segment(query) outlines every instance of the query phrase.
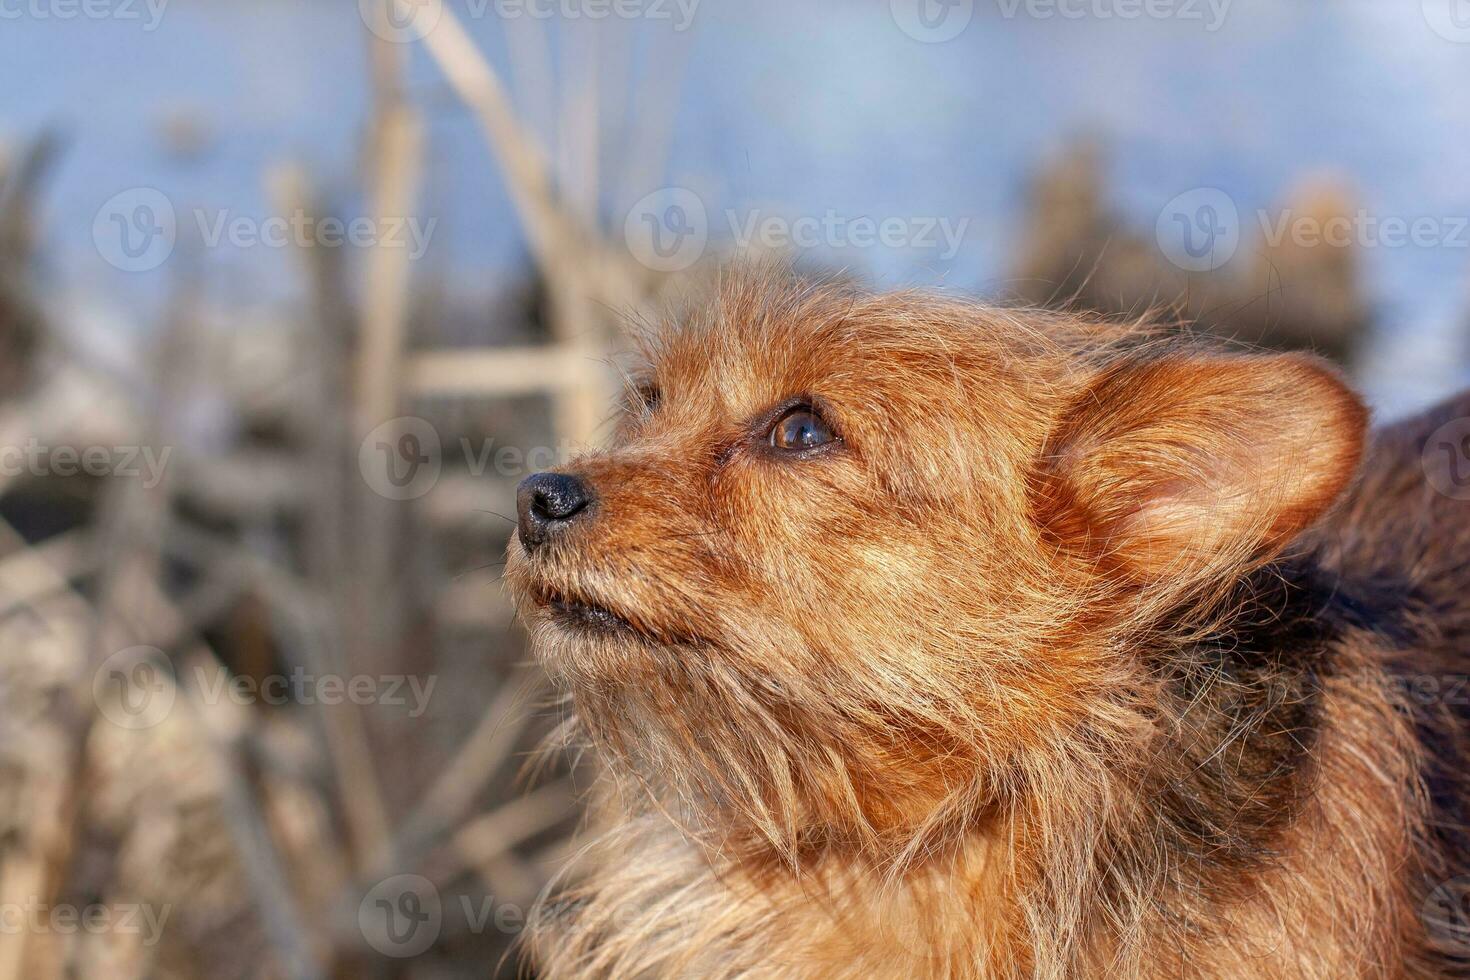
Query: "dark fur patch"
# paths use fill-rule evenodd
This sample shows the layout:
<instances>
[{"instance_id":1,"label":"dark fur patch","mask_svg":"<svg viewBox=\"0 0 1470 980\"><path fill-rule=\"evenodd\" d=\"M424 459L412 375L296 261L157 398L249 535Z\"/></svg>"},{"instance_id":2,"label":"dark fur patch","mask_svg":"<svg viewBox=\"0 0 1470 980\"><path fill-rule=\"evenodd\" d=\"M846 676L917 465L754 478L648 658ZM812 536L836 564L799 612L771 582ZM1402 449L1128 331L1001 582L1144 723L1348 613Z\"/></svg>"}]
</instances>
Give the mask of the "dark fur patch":
<instances>
[{"instance_id":1,"label":"dark fur patch","mask_svg":"<svg viewBox=\"0 0 1470 980\"><path fill-rule=\"evenodd\" d=\"M1336 610L1347 603L1339 588L1312 561L1300 559L1269 564L1239 583L1225 603L1226 614L1200 637L1182 648L1153 649L1147 657L1151 670L1167 678L1166 690L1178 703L1179 730L1161 746L1160 758L1147 772L1144 791L1159 799L1165 844L1181 868L1195 868L1201 880L1234 881L1218 871L1247 871L1273 856L1272 837L1291 822L1312 787L1311 754L1318 740L1323 679L1333 668L1332 646L1343 628ZM1161 631L1164 636L1188 635L1187 620L1199 617L1197 608L1181 609Z\"/></svg>"}]
</instances>

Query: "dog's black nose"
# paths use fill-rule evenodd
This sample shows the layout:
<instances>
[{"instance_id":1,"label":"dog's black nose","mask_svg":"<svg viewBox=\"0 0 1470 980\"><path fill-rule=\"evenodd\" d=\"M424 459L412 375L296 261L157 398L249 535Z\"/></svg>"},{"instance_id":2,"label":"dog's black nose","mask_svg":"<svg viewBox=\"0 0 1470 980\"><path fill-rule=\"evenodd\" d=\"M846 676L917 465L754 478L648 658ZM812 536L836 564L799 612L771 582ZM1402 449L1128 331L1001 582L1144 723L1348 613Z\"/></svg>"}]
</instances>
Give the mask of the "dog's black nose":
<instances>
[{"instance_id":1,"label":"dog's black nose","mask_svg":"<svg viewBox=\"0 0 1470 980\"><path fill-rule=\"evenodd\" d=\"M537 473L528 477L519 484L517 495L518 528L522 544L528 549L534 549L578 514L585 510L590 502L590 494L584 482L575 476L553 473Z\"/></svg>"}]
</instances>

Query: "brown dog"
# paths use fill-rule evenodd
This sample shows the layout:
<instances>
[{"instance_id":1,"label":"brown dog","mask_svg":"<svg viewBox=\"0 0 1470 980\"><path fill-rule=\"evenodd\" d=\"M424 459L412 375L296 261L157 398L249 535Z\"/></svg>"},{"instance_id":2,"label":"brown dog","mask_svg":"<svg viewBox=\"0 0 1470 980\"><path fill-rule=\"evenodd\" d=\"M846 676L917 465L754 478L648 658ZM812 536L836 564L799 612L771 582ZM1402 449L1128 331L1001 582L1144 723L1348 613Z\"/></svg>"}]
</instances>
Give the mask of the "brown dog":
<instances>
[{"instance_id":1,"label":"brown dog","mask_svg":"<svg viewBox=\"0 0 1470 980\"><path fill-rule=\"evenodd\" d=\"M1470 972L1470 687L1470 505L1426 484L1424 439L1470 407L1470 398L1378 435L1364 455L1365 408L1329 367L1307 356L1234 354L1147 330L745 274L724 281L716 303L654 339L611 447L523 483L508 574L541 657L572 694L576 728L612 776L613 827L539 916L531 937L540 976L570 978L1444 977Z\"/></svg>"}]
</instances>

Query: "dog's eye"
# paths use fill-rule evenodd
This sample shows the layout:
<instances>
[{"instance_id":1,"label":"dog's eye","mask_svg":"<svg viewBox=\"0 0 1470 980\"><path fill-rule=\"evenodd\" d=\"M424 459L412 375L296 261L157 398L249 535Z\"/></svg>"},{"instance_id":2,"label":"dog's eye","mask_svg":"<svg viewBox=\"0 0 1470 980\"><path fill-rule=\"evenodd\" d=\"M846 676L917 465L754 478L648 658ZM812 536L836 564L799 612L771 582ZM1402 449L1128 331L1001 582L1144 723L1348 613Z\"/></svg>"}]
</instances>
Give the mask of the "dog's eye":
<instances>
[{"instance_id":1,"label":"dog's eye","mask_svg":"<svg viewBox=\"0 0 1470 980\"><path fill-rule=\"evenodd\" d=\"M769 436L770 444L776 449L794 451L804 450L833 442L836 437L830 426L818 415L810 405L799 405L791 409L776 422Z\"/></svg>"},{"instance_id":2,"label":"dog's eye","mask_svg":"<svg viewBox=\"0 0 1470 980\"><path fill-rule=\"evenodd\" d=\"M654 412L658 407L661 401L661 393L657 386L650 384L644 384L636 387L633 392L632 405L633 411L646 415Z\"/></svg>"}]
</instances>

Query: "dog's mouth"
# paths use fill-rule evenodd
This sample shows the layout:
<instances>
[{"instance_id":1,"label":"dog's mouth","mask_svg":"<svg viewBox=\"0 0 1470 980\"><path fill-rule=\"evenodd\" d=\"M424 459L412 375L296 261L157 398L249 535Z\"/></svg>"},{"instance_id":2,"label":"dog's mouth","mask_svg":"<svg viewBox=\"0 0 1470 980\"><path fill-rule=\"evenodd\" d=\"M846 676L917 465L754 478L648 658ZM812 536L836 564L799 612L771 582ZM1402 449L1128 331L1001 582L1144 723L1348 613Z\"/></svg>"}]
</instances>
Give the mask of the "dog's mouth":
<instances>
[{"instance_id":1,"label":"dog's mouth","mask_svg":"<svg viewBox=\"0 0 1470 980\"><path fill-rule=\"evenodd\" d=\"M629 618L601 603L548 586L543 586L533 591L533 598L536 604L549 613L561 626L596 633L647 636L645 631L636 626Z\"/></svg>"}]
</instances>

